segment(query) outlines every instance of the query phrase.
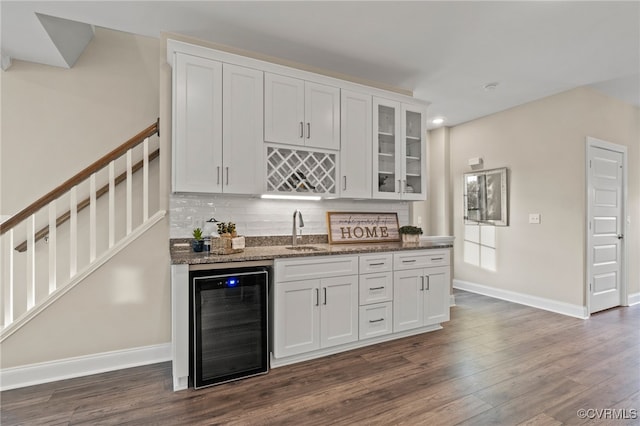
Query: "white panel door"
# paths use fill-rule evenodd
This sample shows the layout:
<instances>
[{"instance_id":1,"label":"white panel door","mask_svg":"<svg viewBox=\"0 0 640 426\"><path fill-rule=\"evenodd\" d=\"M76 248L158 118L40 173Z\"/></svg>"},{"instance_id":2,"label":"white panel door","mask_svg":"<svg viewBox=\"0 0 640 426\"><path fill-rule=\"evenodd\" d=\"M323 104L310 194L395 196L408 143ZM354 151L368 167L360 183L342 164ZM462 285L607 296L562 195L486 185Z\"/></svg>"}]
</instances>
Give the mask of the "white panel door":
<instances>
[{"instance_id":1,"label":"white panel door","mask_svg":"<svg viewBox=\"0 0 640 426\"><path fill-rule=\"evenodd\" d=\"M622 264L623 230L623 153L597 147L589 146L589 185L588 189L590 210L589 224L590 242L588 261L589 261L591 279L589 284L590 300L590 313L621 305Z\"/></svg>"},{"instance_id":2,"label":"white panel door","mask_svg":"<svg viewBox=\"0 0 640 426\"><path fill-rule=\"evenodd\" d=\"M240 194L260 194L263 190L264 173L263 142L263 72L257 70L224 63L223 68L223 169L216 171L221 175L222 192Z\"/></svg>"},{"instance_id":3,"label":"white panel door","mask_svg":"<svg viewBox=\"0 0 640 426\"><path fill-rule=\"evenodd\" d=\"M358 275L347 276L321 279L320 283L321 297L321 347L328 347L353 342L358 340L358 318L359 314L358 305Z\"/></svg>"},{"instance_id":4,"label":"white panel door","mask_svg":"<svg viewBox=\"0 0 640 426\"><path fill-rule=\"evenodd\" d=\"M173 114L174 118L173 165L173 192L201 192L206 193L219 192L221 188L221 176L216 173L222 169L222 63L184 54L176 54L174 70Z\"/></svg>"},{"instance_id":5,"label":"white panel door","mask_svg":"<svg viewBox=\"0 0 640 426\"><path fill-rule=\"evenodd\" d=\"M372 141L371 137L372 131L372 96L343 90L341 90L341 130L340 153L340 196L346 198L372 198Z\"/></svg>"},{"instance_id":6,"label":"white panel door","mask_svg":"<svg viewBox=\"0 0 640 426\"><path fill-rule=\"evenodd\" d=\"M312 351L320 348L320 335L319 280L306 280L275 284L274 313L274 346L273 351L276 358L284 357Z\"/></svg>"},{"instance_id":7,"label":"white panel door","mask_svg":"<svg viewBox=\"0 0 640 426\"><path fill-rule=\"evenodd\" d=\"M394 272L393 293L393 331L398 332L423 326L424 308L424 300L422 292L424 284L423 269L413 269Z\"/></svg>"},{"instance_id":8,"label":"white panel door","mask_svg":"<svg viewBox=\"0 0 640 426\"><path fill-rule=\"evenodd\" d=\"M264 137L267 142L301 145L305 144L304 133L304 126L305 88L303 80L269 73L265 73L264 79L265 83Z\"/></svg>"},{"instance_id":9,"label":"white panel door","mask_svg":"<svg viewBox=\"0 0 640 426\"><path fill-rule=\"evenodd\" d=\"M446 267L425 268L424 306L424 321L423 325L430 325L445 322L449 320L450 278L450 269L447 265Z\"/></svg>"},{"instance_id":10,"label":"white panel door","mask_svg":"<svg viewBox=\"0 0 640 426\"><path fill-rule=\"evenodd\" d=\"M340 89L335 87L309 82L305 82L305 127L304 131L305 137L305 145L311 147L336 150L340 149Z\"/></svg>"}]
</instances>

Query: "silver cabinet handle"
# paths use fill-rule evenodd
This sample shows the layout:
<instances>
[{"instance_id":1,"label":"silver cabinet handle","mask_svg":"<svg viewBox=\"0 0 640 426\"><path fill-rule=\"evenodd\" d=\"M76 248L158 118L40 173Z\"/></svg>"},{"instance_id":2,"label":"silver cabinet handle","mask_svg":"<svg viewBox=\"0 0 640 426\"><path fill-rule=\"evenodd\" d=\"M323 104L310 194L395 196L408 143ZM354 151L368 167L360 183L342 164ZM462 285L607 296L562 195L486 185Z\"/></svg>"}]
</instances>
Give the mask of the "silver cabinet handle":
<instances>
[{"instance_id":1,"label":"silver cabinet handle","mask_svg":"<svg viewBox=\"0 0 640 426\"><path fill-rule=\"evenodd\" d=\"M310 139L310 122L307 122L307 139Z\"/></svg>"},{"instance_id":2,"label":"silver cabinet handle","mask_svg":"<svg viewBox=\"0 0 640 426\"><path fill-rule=\"evenodd\" d=\"M430 276L428 275L426 276L427 280L427 284L426 289L428 292L430 289Z\"/></svg>"},{"instance_id":3,"label":"silver cabinet handle","mask_svg":"<svg viewBox=\"0 0 640 426\"><path fill-rule=\"evenodd\" d=\"M300 138L303 138L304 136L304 123L302 122L300 122Z\"/></svg>"},{"instance_id":4,"label":"silver cabinet handle","mask_svg":"<svg viewBox=\"0 0 640 426\"><path fill-rule=\"evenodd\" d=\"M401 193L402 190L402 186L401 181L402 180L398 179L398 193Z\"/></svg>"},{"instance_id":5,"label":"silver cabinet handle","mask_svg":"<svg viewBox=\"0 0 640 426\"><path fill-rule=\"evenodd\" d=\"M368 265L370 266L380 266L384 265L384 262L380 262L378 263L372 263Z\"/></svg>"},{"instance_id":6,"label":"silver cabinet handle","mask_svg":"<svg viewBox=\"0 0 640 426\"><path fill-rule=\"evenodd\" d=\"M618 234L617 237L619 240L624 238L624 235L622 234Z\"/></svg>"},{"instance_id":7,"label":"silver cabinet handle","mask_svg":"<svg viewBox=\"0 0 640 426\"><path fill-rule=\"evenodd\" d=\"M375 323L384 321L384 318L379 318L381 319L373 320L369 320L369 323Z\"/></svg>"},{"instance_id":8,"label":"silver cabinet handle","mask_svg":"<svg viewBox=\"0 0 640 426\"><path fill-rule=\"evenodd\" d=\"M217 166L217 184L220 184L220 166Z\"/></svg>"},{"instance_id":9,"label":"silver cabinet handle","mask_svg":"<svg viewBox=\"0 0 640 426\"><path fill-rule=\"evenodd\" d=\"M347 177L345 176L343 176L343 190L346 190L347 186Z\"/></svg>"},{"instance_id":10,"label":"silver cabinet handle","mask_svg":"<svg viewBox=\"0 0 640 426\"><path fill-rule=\"evenodd\" d=\"M437 257L439 258L432 258L431 260L435 261L439 261L444 259L441 257Z\"/></svg>"},{"instance_id":11,"label":"silver cabinet handle","mask_svg":"<svg viewBox=\"0 0 640 426\"><path fill-rule=\"evenodd\" d=\"M228 187L229 183L229 167L226 167L226 184Z\"/></svg>"},{"instance_id":12,"label":"silver cabinet handle","mask_svg":"<svg viewBox=\"0 0 640 426\"><path fill-rule=\"evenodd\" d=\"M317 288L315 289L316 297L316 301L315 306L319 306L319 289Z\"/></svg>"},{"instance_id":13,"label":"silver cabinet handle","mask_svg":"<svg viewBox=\"0 0 640 426\"><path fill-rule=\"evenodd\" d=\"M370 288L370 290L380 290L386 288L383 286L378 287Z\"/></svg>"},{"instance_id":14,"label":"silver cabinet handle","mask_svg":"<svg viewBox=\"0 0 640 426\"><path fill-rule=\"evenodd\" d=\"M421 276L421 291L424 291L424 276Z\"/></svg>"},{"instance_id":15,"label":"silver cabinet handle","mask_svg":"<svg viewBox=\"0 0 640 426\"><path fill-rule=\"evenodd\" d=\"M327 305L327 288L325 287L323 288L324 294L324 303L322 304Z\"/></svg>"},{"instance_id":16,"label":"silver cabinet handle","mask_svg":"<svg viewBox=\"0 0 640 426\"><path fill-rule=\"evenodd\" d=\"M416 259L413 259L409 260L402 260L402 263L412 263L416 262Z\"/></svg>"}]
</instances>

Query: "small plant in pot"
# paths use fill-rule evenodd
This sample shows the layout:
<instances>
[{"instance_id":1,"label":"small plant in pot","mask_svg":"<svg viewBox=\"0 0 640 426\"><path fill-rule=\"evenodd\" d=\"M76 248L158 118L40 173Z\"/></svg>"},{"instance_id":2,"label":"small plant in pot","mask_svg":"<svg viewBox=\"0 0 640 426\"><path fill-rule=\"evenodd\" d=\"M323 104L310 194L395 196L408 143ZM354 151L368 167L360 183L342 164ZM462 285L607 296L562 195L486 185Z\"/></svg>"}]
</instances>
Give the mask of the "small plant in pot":
<instances>
[{"instance_id":1,"label":"small plant in pot","mask_svg":"<svg viewBox=\"0 0 640 426\"><path fill-rule=\"evenodd\" d=\"M399 233L401 234L403 243L410 242L415 243L419 242L419 237L423 232L421 228L415 226L407 225L399 228Z\"/></svg>"},{"instance_id":2,"label":"small plant in pot","mask_svg":"<svg viewBox=\"0 0 640 426\"><path fill-rule=\"evenodd\" d=\"M231 222L226 223L224 222L219 222L217 225L217 231L220 236L220 237L227 238L233 238L237 236L236 226L235 223Z\"/></svg>"},{"instance_id":3,"label":"small plant in pot","mask_svg":"<svg viewBox=\"0 0 640 426\"><path fill-rule=\"evenodd\" d=\"M192 247L195 253L196 252L202 252L204 248L204 243L202 230L199 228L195 228L193 231L193 235L194 239L192 242Z\"/></svg>"}]
</instances>

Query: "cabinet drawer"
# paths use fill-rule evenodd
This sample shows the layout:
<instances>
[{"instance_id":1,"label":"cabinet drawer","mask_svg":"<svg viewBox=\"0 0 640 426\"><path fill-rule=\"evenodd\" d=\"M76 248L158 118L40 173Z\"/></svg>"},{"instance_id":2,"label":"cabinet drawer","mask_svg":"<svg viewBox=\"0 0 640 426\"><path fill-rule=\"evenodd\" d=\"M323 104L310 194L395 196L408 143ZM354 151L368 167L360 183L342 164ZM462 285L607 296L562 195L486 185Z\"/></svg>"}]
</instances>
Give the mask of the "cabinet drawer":
<instances>
[{"instance_id":1,"label":"cabinet drawer","mask_svg":"<svg viewBox=\"0 0 640 426\"><path fill-rule=\"evenodd\" d=\"M276 259L274 262L274 282L281 282L310 279L358 274L358 256L324 256L322 257L309 257L287 260L282 260Z\"/></svg>"},{"instance_id":2,"label":"cabinet drawer","mask_svg":"<svg viewBox=\"0 0 640 426\"><path fill-rule=\"evenodd\" d=\"M382 272L380 273L376 273L364 274L359 276L359 301L360 305L364 305L383 302L391 301L393 294L393 272Z\"/></svg>"},{"instance_id":3,"label":"cabinet drawer","mask_svg":"<svg viewBox=\"0 0 640 426\"><path fill-rule=\"evenodd\" d=\"M448 249L443 251L411 251L396 253L394 255L393 263L394 270L403 270L427 267L440 266L444 266L449 265L449 253Z\"/></svg>"},{"instance_id":4,"label":"cabinet drawer","mask_svg":"<svg viewBox=\"0 0 640 426\"><path fill-rule=\"evenodd\" d=\"M392 270L393 262L393 258L392 253L385 253L381 254L363 255L359 257L360 274L365 274L375 272L384 272Z\"/></svg>"},{"instance_id":5,"label":"cabinet drawer","mask_svg":"<svg viewBox=\"0 0 640 426\"><path fill-rule=\"evenodd\" d=\"M392 302L387 302L366 306L361 306L359 312L359 339L362 340L392 333Z\"/></svg>"}]
</instances>

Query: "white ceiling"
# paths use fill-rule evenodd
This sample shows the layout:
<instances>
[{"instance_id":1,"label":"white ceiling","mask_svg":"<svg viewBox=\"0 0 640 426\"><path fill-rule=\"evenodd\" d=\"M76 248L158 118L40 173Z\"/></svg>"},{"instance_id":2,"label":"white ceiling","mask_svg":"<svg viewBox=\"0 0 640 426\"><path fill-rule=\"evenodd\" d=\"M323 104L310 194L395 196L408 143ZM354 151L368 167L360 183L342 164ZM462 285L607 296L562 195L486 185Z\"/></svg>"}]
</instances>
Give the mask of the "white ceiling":
<instances>
[{"instance_id":1,"label":"white ceiling","mask_svg":"<svg viewBox=\"0 0 640 426\"><path fill-rule=\"evenodd\" d=\"M34 2L1 0L1 47L3 57L62 66L61 55L35 13L158 38L163 31L179 33L412 90L415 97L430 101L429 117L445 116L447 125L454 125L579 86L587 85L640 107L640 1L534 2L438 1L362 1L232 2L142 1L50 1ZM485 91L483 85L498 82L496 90Z\"/></svg>"}]
</instances>

